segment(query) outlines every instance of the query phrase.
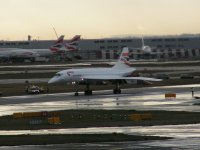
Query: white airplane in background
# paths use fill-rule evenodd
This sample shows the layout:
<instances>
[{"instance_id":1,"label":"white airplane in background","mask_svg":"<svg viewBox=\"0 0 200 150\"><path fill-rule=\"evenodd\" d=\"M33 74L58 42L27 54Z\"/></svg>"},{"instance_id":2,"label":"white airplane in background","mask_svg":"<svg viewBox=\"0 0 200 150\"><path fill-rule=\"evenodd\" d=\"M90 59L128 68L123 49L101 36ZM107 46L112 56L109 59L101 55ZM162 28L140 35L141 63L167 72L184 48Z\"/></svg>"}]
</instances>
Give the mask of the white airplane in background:
<instances>
[{"instance_id":1,"label":"white airplane in background","mask_svg":"<svg viewBox=\"0 0 200 150\"><path fill-rule=\"evenodd\" d=\"M63 70L57 73L56 74L55 76L48 81L49 84L53 83L57 83L61 82L62 83L69 82L73 83L74 81L77 85L76 92L75 91L75 96L78 96L78 86L79 82L84 81L87 83L86 86L85 95L92 95L92 91L89 87L90 81L98 81L98 80L102 81L106 81L106 80L110 81L114 81L116 85L115 89L113 89L113 93L116 94L120 94L121 92L121 90L119 86L121 80L134 80L153 81L162 81L159 79L143 77L128 77L137 69L135 68L130 67L129 56L129 51L128 47L124 47L120 57L117 63L111 68L91 68L75 69L71 69Z\"/></svg>"},{"instance_id":2,"label":"white airplane in background","mask_svg":"<svg viewBox=\"0 0 200 150\"><path fill-rule=\"evenodd\" d=\"M148 53L148 54L152 53L152 48L149 46L144 44L144 40L142 36L142 46L141 51L144 53Z\"/></svg>"},{"instance_id":3,"label":"white airplane in background","mask_svg":"<svg viewBox=\"0 0 200 150\"><path fill-rule=\"evenodd\" d=\"M133 52L133 54L152 54L152 48L150 46L146 45L145 46L144 39L143 36L141 40L142 44L141 48L130 48L134 50L138 50L142 53L137 53Z\"/></svg>"}]
</instances>

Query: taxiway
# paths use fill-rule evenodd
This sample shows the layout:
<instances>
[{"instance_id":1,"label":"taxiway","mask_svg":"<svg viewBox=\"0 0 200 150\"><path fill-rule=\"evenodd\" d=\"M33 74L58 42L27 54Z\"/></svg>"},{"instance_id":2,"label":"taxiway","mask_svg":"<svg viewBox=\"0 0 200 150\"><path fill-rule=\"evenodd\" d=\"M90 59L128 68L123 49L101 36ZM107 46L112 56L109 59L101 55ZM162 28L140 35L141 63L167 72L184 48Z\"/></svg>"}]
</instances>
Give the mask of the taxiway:
<instances>
[{"instance_id":1,"label":"taxiway","mask_svg":"<svg viewBox=\"0 0 200 150\"><path fill-rule=\"evenodd\" d=\"M30 95L5 97L0 97L0 116L5 115L11 114L14 112L39 111L44 111L68 109L123 109L146 110L157 110L180 111L193 111L197 112L200 111L200 107L192 104L200 102L198 99L194 99L191 95L191 87L195 88L195 95L200 95L199 88L200 90L200 85L196 84L194 85L168 86L158 87L150 87L127 89L123 89L122 92L124 94L113 95L111 90L98 91L94 91L94 95L90 96L85 96L81 92L79 97L74 96L74 93L60 93L52 94ZM165 93L176 93L176 99L165 99Z\"/></svg>"}]
</instances>

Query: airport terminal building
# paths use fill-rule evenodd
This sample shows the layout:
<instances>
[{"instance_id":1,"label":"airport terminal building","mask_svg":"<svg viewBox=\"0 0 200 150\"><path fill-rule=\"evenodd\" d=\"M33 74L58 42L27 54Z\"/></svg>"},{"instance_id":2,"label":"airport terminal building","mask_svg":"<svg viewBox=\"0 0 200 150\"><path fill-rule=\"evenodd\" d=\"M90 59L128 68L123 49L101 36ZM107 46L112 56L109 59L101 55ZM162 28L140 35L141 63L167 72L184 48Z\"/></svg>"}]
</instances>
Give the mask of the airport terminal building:
<instances>
[{"instance_id":1,"label":"airport terminal building","mask_svg":"<svg viewBox=\"0 0 200 150\"><path fill-rule=\"evenodd\" d=\"M131 55L131 59L144 59L142 58L149 59L169 60L178 59L200 59L200 35L181 35L179 36L154 36L144 37L144 43L152 48L153 54L143 54L138 50L130 50L135 52ZM140 48L142 44L141 37L129 37L127 38L114 38L92 39L83 39L79 42L78 46L80 50L76 52L69 52L65 54L67 58L72 58L79 55L83 59L90 60L113 59L117 59L121 48L128 46L132 48ZM26 41L0 41L0 48L11 48L38 49L46 49L50 47L54 42L54 40L31 40L30 38Z\"/></svg>"}]
</instances>

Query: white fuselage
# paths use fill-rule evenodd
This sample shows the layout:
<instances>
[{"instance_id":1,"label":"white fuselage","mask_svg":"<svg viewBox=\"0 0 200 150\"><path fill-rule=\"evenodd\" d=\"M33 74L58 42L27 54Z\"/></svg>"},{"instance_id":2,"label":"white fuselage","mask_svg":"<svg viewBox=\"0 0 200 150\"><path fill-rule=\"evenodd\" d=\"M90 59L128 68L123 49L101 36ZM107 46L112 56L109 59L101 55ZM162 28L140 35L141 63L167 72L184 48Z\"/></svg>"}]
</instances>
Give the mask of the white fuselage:
<instances>
[{"instance_id":1,"label":"white fuselage","mask_svg":"<svg viewBox=\"0 0 200 150\"><path fill-rule=\"evenodd\" d=\"M50 56L54 54L50 49L31 49L31 51L38 53L40 57L46 57Z\"/></svg>"},{"instance_id":2,"label":"white fuselage","mask_svg":"<svg viewBox=\"0 0 200 150\"><path fill-rule=\"evenodd\" d=\"M11 48L1 48L0 51L0 56L3 57L8 57L8 58L12 57L16 57L21 58L19 57L26 58L33 58L38 56L39 54L30 50L25 49Z\"/></svg>"},{"instance_id":3,"label":"white fuselage","mask_svg":"<svg viewBox=\"0 0 200 150\"><path fill-rule=\"evenodd\" d=\"M149 55L152 51L150 46L142 46L142 52L144 53L148 53Z\"/></svg>"},{"instance_id":4,"label":"white fuselage","mask_svg":"<svg viewBox=\"0 0 200 150\"><path fill-rule=\"evenodd\" d=\"M126 68L122 69L106 68L85 68L83 69L69 69L58 72L49 82L50 83L68 82L76 82L83 81L83 78L86 76L119 76L124 77L130 75L134 70L135 72L135 68Z\"/></svg>"}]
</instances>

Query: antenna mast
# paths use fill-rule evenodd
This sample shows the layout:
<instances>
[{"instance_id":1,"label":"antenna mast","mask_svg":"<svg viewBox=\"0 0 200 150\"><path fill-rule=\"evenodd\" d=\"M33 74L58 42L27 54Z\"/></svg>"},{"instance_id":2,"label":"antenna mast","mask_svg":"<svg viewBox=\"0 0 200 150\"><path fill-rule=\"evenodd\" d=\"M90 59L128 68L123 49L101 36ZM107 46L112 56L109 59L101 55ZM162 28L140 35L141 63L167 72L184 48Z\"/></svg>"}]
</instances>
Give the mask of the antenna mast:
<instances>
[{"instance_id":1,"label":"antenna mast","mask_svg":"<svg viewBox=\"0 0 200 150\"><path fill-rule=\"evenodd\" d=\"M52 26L55 34L58 39L58 35L54 27Z\"/></svg>"}]
</instances>

